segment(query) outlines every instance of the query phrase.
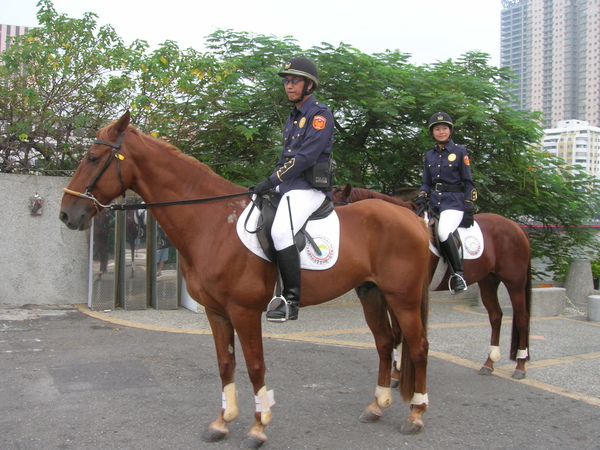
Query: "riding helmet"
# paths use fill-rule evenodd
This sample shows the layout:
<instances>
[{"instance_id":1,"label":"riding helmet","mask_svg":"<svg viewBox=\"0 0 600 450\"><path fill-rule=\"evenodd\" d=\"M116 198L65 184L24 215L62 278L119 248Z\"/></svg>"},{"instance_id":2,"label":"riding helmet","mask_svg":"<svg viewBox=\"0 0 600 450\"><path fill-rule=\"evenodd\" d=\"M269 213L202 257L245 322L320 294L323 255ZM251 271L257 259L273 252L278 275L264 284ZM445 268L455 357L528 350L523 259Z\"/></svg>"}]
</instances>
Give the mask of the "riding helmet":
<instances>
[{"instance_id":1,"label":"riding helmet","mask_svg":"<svg viewBox=\"0 0 600 450\"><path fill-rule=\"evenodd\" d=\"M310 60L304 57L294 57L285 62L283 69L279 73L279 77L284 77L287 75L297 75L305 77L314 82L314 86L312 90L314 90L319 86L318 77L318 73L316 65Z\"/></svg>"},{"instance_id":2,"label":"riding helmet","mask_svg":"<svg viewBox=\"0 0 600 450\"><path fill-rule=\"evenodd\" d=\"M431 134L433 126L440 124L445 124L449 126L451 131L453 131L453 121L451 117L447 113L443 112L437 112L431 116L428 122L428 128Z\"/></svg>"}]
</instances>

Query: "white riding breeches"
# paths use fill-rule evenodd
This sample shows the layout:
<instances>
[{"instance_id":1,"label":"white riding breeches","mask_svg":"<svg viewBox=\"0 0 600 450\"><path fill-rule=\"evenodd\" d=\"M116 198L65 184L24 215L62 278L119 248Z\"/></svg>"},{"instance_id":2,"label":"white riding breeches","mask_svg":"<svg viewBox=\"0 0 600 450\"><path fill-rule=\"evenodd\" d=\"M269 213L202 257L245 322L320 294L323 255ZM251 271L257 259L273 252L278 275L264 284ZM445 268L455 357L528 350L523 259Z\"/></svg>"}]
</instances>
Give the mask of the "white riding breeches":
<instances>
[{"instance_id":1,"label":"white riding breeches","mask_svg":"<svg viewBox=\"0 0 600 450\"><path fill-rule=\"evenodd\" d=\"M464 216L464 212L459 210L445 210L440 213L440 216L438 226L438 237L441 242L445 242L453 232L457 229L461 222Z\"/></svg>"},{"instance_id":2,"label":"white riding breeches","mask_svg":"<svg viewBox=\"0 0 600 450\"><path fill-rule=\"evenodd\" d=\"M324 201L326 197L324 192L314 189L308 189L304 190L292 190L286 193L282 196L276 212L271 232L275 249L279 251L294 245L293 233L297 233L306 222L309 216L319 208Z\"/></svg>"}]
</instances>

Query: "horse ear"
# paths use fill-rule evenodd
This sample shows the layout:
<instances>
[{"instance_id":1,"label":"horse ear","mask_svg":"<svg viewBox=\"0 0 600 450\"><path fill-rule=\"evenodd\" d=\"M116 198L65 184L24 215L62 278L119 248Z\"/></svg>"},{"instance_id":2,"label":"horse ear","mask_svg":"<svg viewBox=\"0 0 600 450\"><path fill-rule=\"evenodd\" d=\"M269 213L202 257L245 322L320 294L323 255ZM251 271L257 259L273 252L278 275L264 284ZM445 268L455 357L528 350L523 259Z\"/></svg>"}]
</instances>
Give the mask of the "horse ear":
<instances>
[{"instance_id":1,"label":"horse ear","mask_svg":"<svg viewBox=\"0 0 600 450\"><path fill-rule=\"evenodd\" d=\"M126 131L127 128L130 122L130 112L128 109L117 122L115 125L119 134L125 131Z\"/></svg>"},{"instance_id":2,"label":"horse ear","mask_svg":"<svg viewBox=\"0 0 600 450\"><path fill-rule=\"evenodd\" d=\"M345 198L349 198L352 190L352 185L349 183L347 183L344 188L343 191L343 195Z\"/></svg>"}]
</instances>

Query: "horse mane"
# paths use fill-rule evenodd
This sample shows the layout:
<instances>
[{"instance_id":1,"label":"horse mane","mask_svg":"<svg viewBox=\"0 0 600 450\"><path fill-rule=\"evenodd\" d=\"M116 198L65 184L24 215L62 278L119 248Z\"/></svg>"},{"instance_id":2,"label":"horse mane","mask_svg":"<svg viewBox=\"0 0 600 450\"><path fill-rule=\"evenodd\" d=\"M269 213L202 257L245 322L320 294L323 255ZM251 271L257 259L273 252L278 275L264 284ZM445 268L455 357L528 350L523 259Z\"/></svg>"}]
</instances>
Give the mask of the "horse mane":
<instances>
[{"instance_id":1,"label":"horse mane","mask_svg":"<svg viewBox=\"0 0 600 450\"><path fill-rule=\"evenodd\" d=\"M229 181L215 173L210 167L197 159L182 152L179 148L163 139L156 138L141 131L129 123L127 131L135 135L145 142L146 144L159 147L180 159L187 164L195 167L203 171L208 176L213 177L215 181L220 180L225 183L238 188L241 187Z\"/></svg>"}]
</instances>

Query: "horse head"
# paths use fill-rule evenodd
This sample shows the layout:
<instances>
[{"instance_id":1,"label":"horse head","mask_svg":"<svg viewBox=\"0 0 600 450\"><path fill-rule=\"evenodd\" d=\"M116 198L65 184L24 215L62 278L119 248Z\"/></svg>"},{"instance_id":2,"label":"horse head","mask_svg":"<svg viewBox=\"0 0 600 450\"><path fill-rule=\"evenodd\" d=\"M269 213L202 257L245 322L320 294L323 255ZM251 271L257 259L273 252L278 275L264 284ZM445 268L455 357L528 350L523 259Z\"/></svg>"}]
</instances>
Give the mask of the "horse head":
<instances>
[{"instance_id":1,"label":"horse head","mask_svg":"<svg viewBox=\"0 0 600 450\"><path fill-rule=\"evenodd\" d=\"M348 182L343 189L338 187L334 188L332 192L332 198L334 202L339 203L349 203L353 200L351 200L352 185Z\"/></svg>"},{"instance_id":2,"label":"horse head","mask_svg":"<svg viewBox=\"0 0 600 450\"><path fill-rule=\"evenodd\" d=\"M127 134L130 122L130 114L128 110L118 121L114 122L98 131L96 139L79 165L63 196L59 217L70 229L79 230L89 229L92 217L115 198L123 193L131 186L133 178L131 169L128 169L127 159L123 151L126 146Z\"/></svg>"}]
</instances>

